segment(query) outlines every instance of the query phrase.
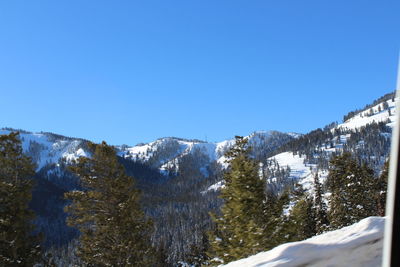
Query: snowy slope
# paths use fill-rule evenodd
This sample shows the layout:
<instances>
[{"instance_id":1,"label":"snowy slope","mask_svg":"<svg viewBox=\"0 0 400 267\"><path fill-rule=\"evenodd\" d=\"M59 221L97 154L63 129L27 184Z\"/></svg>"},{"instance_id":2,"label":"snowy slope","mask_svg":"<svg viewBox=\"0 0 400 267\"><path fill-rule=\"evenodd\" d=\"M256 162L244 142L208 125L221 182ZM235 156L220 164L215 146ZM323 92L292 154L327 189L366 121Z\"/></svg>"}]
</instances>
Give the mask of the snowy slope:
<instances>
[{"instance_id":1,"label":"snowy slope","mask_svg":"<svg viewBox=\"0 0 400 267\"><path fill-rule=\"evenodd\" d=\"M38 171L48 164L57 164L62 158L68 162L82 156L87 156L90 154L85 149L85 140L79 139L69 138L49 133L36 133L26 132L22 131L20 136L24 153L31 157L34 162L36 163ZM9 134L11 130L0 129L0 135Z\"/></svg>"},{"instance_id":2,"label":"snowy slope","mask_svg":"<svg viewBox=\"0 0 400 267\"><path fill-rule=\"evenodd\" d=\"M301 157L299 155L295 155L291 152L284 152L269 158L268 160L276 160L281 167L285 168L290 167L290 173L289 178L296 180L302 185L304 189L309 190L307 191L312 192L314 183L314 175L317 171L321 182L325 182L324 181L327 175L327 171L323 170L317 170L317 166L314 164L305 164L305 156ZM271 177L268 182L273 182L275 177Z\"/></svg>"},{"instance_id":3,"label":"snowy slope","mask_svg":"<svg viewBox=\"0 0 400 267\"><path fill-rule=\"evenodd\" d=\"M343 123L338 125L337 128L351 130L359 129L364 126L371 123L376 122L376 123L390 121L389 126L393 126L393 122L395 121L395 112L396 114L395 105L397 99L394 101L390 100L386 101L388 109L384 109L383 102L376 105L364 111L360 112L356 115Z\"/></svg>"},{"instance_id":4,"label":"snowy slope","mask_svg":"<svg viewBox=\"0 0 400 267\"><path fill-rule=\"evenodd\" d=\"M395 102L390 99L384 102L381 102L367 109L356 114L351 118L341 124L337 125L331 129L332 133L339 129L346 132L332 139L331 142L333 146L329 145L316 146L315 149L324 152L326 157L328 157L333 153L342 151L343 147L351 137L351 133L374 122L386 122L388 126L392 127L394 122L394 117L396 112L395 107ZM328 174L328 170L318 169L316 164L307 164L307 159L305 155L300 156L290 152L284 152L268 158L267 162L272 161L276 162L279 166L269 166L269 171L280 169L290 169L289 179L297 181L311 194L313 190L313 186L314 174L318 172L320 182L324 182ZM223 185L223 180L209 187L207 191L218 191ZM272 175L268 177L267 182L272 183L276 182L277 178ZM220 157L218 161L221 165L226 166L224 157ZM259 145L256 141L260 138L253 138L251 145ZM297 139L300 136L296 134L290 134Z\"/></svg>"},{"instance_id":5,"label":"snowy slope","mask_svg":"<svg viewBox=\"0 0 400 267\"><path fill-rule=\"evenodd\" d=\"M385 218L379 217L369 217L353 225L344 228L319 235L303 241L283 244L269 251L260 253L256 255L230 263L223 266L230 267L253 267L251 266L264 267L283 266L287 267L294 266L319 266L323 267L328 266L340 266L365 267L380 266L382 258L383 236Z\"/></svg>"},{"instance_id":6,"label":"snowy slope","mask_svg":"<svg viewBox=\"0 0 400 267\"><path fill-rule=\"evenodd\" d=\"M234 139L225 140L221 142L206 142L198 140L188 140L179 138L170 137L166 138L161 138L153 142L145 144L141 144L131 147L118 147L120 156L137 161L150 163L154 167L158 168L162 171L167 171L171 169L179 170L179 159L184 156L191 153L199 152L207 157L209 162L216 161L223 166L226 166L224 154L230 148L234 145L235 141ZM271 149L276 148L287 140L295 138L300 135L292 133L288 134L272 131L258 131L247 136L252 146L262 149Z\"/></svg>"},{"instance_id":7,"label":"snowy slope","mask_svg":"<svg viewBox=\"0 0 400 267\"><path fill-rule=\"evenodd\" d=\"M389 100L379 103L372 107L360 112L341 124L337 125L331 129L332 134L339 129L345 133L332 139L331 142L333 146L328 145L328 146L323 145L314 147L316 151L321 151L325 153L325 157L328 157L333 153L341 152L344 146L351 137L352 133L353 132L372 123L385 122L388 127L393 127L395 119L394 117L396 112L395 107L396 100L389 99ZM303 188L312 193L313 189L313 177L317 171L321 182L323 183L328 174L328 170L318 169L316 164L306 164L307 160L305 155L300 156L296 155L291 152L284 152L268 158L268 161L275 160L281 168L290 168L290 178L299 182L303 187ZM274 177L270 177L267 182L273 182L275 178Z\"/></svg>"},{"instance_id":8,"label":"snowy slope","mask_svg":"<svg viewBox=\"0 0 400 267\"><path fill-rule=\"evenodd\" d=\"M170 170L179 171L179 159L186 155L196 153L205 156L208 162L216 161L222 165L226 166L224 154L235 143L234 139L226 140L219 142L206 142L198 140L190 140L179 138L170 137L157 139L156 141L145 144L141 144L134 146L117 146L117 152L119 156L136 161L147 163L163 172L167 173ZM86 145L87 140L66 137L50 133L35 133L24 131L20 131L20 135L22 142L24 153L30 156L37 165L37 171L50 164L57 164L61 159L69 162L80 157L89 155ZM287 134L274 131L262 131L255 132L248 136L251 143L262 150L265 148L274 148L288 139L293 138L298 134ZM9 129L0 129L0 135L9 133L15 130Z\"/></svg>"},{"instance_id":9,"label":"snowy slope","mask_svg":"<svg viewBox=\"0 0 400 267\"><path fill-rule=\"evenodd\" d=\"M172 168L179 169L178 160L182 157L190 153L199 152L207 156L210 162L218 159L225 149L231 145L231 141L225 141L218 143L209 143L197 140L188 140L177 138L170 137L166 138L161 138L153 142L146 144L141 144L131 147L119 147L119 155L125 158L146 163L150 161L152 166L164 171Z\"/></svg>"},{"instance_id":10,"label":"snowy slope","mask_svg":"<svg viewBox=\"0 0 400 267\"><path fill-rule=\"evenodd\" d=\"M209 162L216 161L223 167L228 167L224 155L228 149L234 145L234 138L220 142L206 142L198 140L188 140L179 138L170 137L159 139L153 142L131 146L117 146L119 156L136 161L147 163L165 173L171 170L179 171L179 161L182 157L191 153L199 152L207 158ZM78 138L69 138L49 133L33 133L21 131L24 152L30 156L37 165L38 171L49 164L57 164L62 158L68 162L81 156L87 156L88 152L85 145L86 141ZM395 110L395 102L390 99L385 104L382 102L364 111L360 112L343 123L336 126L331 130L340 129L353 131L373 122L387 121L389 126L393 126ZM248 136L250 145L254 147L256 156L265 159L269 152L273 151L290 139L298 138L302 135L294 133L282 133L274 131L257 131ZM290 168L290 178L298 180L307 188L311 188L313 175L316 166L304 164L304 159L287 151L268 158L277 160L280 166ZM351 134L343 134L338 140L334 140L334 147L324 148L317 148L330 153L340 150ZM218 183L211 187L210 190L218 190L223 183ZM11 130L1 129L0 134L8 134ZM322 179L326 176L326 172L318 170Z\"/></svg>"}]
</instances>

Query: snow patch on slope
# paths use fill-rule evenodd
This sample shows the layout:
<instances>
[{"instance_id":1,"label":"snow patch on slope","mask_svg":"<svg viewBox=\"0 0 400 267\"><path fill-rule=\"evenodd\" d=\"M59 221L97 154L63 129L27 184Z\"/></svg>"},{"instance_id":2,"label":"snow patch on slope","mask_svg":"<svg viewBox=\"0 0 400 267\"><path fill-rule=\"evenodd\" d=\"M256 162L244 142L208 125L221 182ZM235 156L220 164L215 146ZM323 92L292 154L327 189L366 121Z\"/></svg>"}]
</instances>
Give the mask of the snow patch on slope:
<instances>
[{"instance_id":1,"label":"snow patch on slope","mask_svg":"<svg viewBox=\"0 0 400 267\"><path fill-rule=\"evenodd\" d=\"M361 266L365 267L380 266L382 259L383 237L385 218L379 217L369 217L353 225L319 235L303 241L283 244L269 251L260 253L253 256L230 263L223 266L230 267L240 267L244 266L249 267L255 266L260 267L287 266L288 267L293 266L333 266Z\"/></svg>"},{"instance_id":2,"label":"snow patch on slope","mask_svg":"<svg viewBox=\"0 0 400 267\"><path fill-rule=\"evenodd\" d=\"M118 155L136 161L147 162L151 161L151 164L159 169L163 172L167 172L172 169L179 170L178 162L180 158L188 154L198 151L207 156L209 160L209 162L216 161L225 168L228 166L224 155L235 143L235 139L231 139L220 142L206 142L198 140L189 140L171 137L161 138L153 142L146 144L140 144L133 147L123 146L118 147ZM274 131L257 131L245 137L249 139L249 143L254 147L263 147L270 143L276 146L280 138L284 138L286 134ZM291 138L298 137L298 134L291 133L286 135L286 138Z\"/></svg>"},{"instance_id":3,"label":"snow patch on slope","mask_svg":"<svg viewBox=\"0 0 400 267\"><path fill-rule=\"evenodd\" d=\"M318 171L320 182L324 182L328 174L327 170L317 170L317 164L305 164L305 156L301 157L298 155L293 154L293 152L284 152L269 158L268 160L276 160L281 167L290 167L290 173L289 177L293 180L298 181L301 186L310 193L312 193L314 189L314 176ZM268 180L274 181L273 177Z\"/></svg>"},{"instance_id":4,"label":"snow patch on slope","mask_svg":"<svg viewBox=\"0 0 400 267\"><path fill-rule=\"evenodd\" d=\"M379 103L371 108L361 112L357 114L348 120L343 123L338 125L337 128L342 129L352 130L359 129L362 127L372 123L385 122L389 120L388 126L392 127L395 120L395 107L397 99L395 101L389 100L385 102L388 104L388 109L383 109L383 103Z\"/></svg>"},{"instance_id":5,"label":"snow patch on slope","mask_svg":"<svg viewBox=\"0 0 400 267\"><path fill-rule=\"evenodd\" d=\"M22 146L24 153L25 153L32 158L33 162L35 162L37 166L37 170L39 170L48 164L56 164L63 159L69 162L83 156L87 156L90 154L81 147L84 141L80 139L62 138L52 138L51 134L43 133L33 133L23 132L19 134L22 142ZM0 131L0 135L5 135L10 133L13 131L1 129Z\"/></svg>"}]
</instances>

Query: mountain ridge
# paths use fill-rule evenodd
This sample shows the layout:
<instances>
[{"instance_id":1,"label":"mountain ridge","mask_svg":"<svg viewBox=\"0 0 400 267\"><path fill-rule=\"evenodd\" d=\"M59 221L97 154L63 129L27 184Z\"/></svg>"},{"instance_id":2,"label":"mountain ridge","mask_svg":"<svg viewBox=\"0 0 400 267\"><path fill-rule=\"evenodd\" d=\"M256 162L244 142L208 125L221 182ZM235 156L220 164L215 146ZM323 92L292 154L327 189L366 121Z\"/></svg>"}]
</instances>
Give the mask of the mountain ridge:
<instances>
[{"instance_id":1,"label":"mountain ridge","mask_svg":"<svg viewBox=\"0 0 400 267\"><path fill-rule=\"evenodd\" d=\"M165 244L164 248L168 255L167 261L172 264L187 259L192 246L202 247L202 234L210 229L211 223L209 212L215 212L220 207L219 190L223 185L223 174L227 164L223 155L234 143L234 138L218 142L206 142L198 140L170 137L166 137L144 144L133 146L124 145L116 146L120 161L129 175L136 178L137 186L143 193L143 207L147 215L153 218L156 229L152 239L155 244ZM295 183L299 183L311 194L313 189L313 174L318 173L322 183L326 177L331 156L346 151L351 152L357 159L370 165L378 175L389 153L391 134L395 109L394 92L375 105L367 105L368 109L352 113L341 123L333 123L305 134L283 133L276 131L256 131L248 135L250 144L253 148L252 155L260 164L260 177L266 179L268 188L278 194L288 187L293 187ZM63 209L66 203L63 197L63 193L79 188L79 179L67 170L69 163L81 156L89 156L88 140L68 137L51 133L34 133L21 130L24 152L34 160L38 167L35 177L38 185L33 193L32 207L38 215L35 221L39 231L44 232L47 237L46 246L62 246L76 238L77 232L65 224L66 215ZM14 129L2 128L0 134L7 134Z\"/></svg>"}]
</instances>

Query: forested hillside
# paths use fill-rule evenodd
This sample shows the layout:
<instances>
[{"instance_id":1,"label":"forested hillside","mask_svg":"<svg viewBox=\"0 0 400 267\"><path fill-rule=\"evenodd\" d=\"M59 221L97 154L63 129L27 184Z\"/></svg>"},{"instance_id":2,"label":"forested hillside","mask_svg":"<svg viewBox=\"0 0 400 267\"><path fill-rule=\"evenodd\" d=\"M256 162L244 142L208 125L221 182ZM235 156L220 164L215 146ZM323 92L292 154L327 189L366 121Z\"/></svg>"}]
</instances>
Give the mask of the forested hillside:
<instances>
[{"instance_id":1,"label":"forested hillside","mask_svg":"<svg viewBox=\"0 0 400 267\"><path fill-rule=\"evenodd\" d=\"M327 202L329 197L335 195L336 185L332 184L331 167L335 164L332 160L349 152L348 164L356 164L365 179L380 176L390 148L391 129L395 112L394 92L380 98L362 109L349 112L342 123L335 122L305 134L282 133L277 131L255 132L246 137L246 144L249 148L247 158L255 163L257 175L262 178L262 185L270 201L265 208L274 220L270 225L282 225L286 232L274 232L275 240L266 242L265 246L270 248L285 241L298 240L302 236L294 227L292 223L304 215L300 211L315 200L315 193L319 190L321 208L323 202ZM142 193L140 203L145 213L153 222L151 241L158 258L166 266L177 266L187 264L206 264L210 258L210 232L217 237L219 229L213 219L209 216L210 212L218 216L221 205L225 204L227 199L219 198L220 190L226 186L227 173L232 167L227 152L235 148L237 144L235 139L215 143L170 137L159 139L150 143L133 146L123 145L114 147L119 162L130 177L134 177L135 183ZM88 140L66 137L51 133L33 133L19 130L23 153L32 159L36 172L34 176L35 183L30 206L36 214L36 231L44 234L43 247L50 252L52 261L59 265L80 261L75 252L79 235L78 229L66 225L67 215L63 208L69 203L64 197L65 193L86 189L77 175L71 172L70 166L78 159L84 157L92 157L93 153ZM322 224L311 229L304 239L325 230ZM4 128L0 134L5 135L18 130ZM367 215L360 214L346 224Z\"/></svg>"}]
</instances>

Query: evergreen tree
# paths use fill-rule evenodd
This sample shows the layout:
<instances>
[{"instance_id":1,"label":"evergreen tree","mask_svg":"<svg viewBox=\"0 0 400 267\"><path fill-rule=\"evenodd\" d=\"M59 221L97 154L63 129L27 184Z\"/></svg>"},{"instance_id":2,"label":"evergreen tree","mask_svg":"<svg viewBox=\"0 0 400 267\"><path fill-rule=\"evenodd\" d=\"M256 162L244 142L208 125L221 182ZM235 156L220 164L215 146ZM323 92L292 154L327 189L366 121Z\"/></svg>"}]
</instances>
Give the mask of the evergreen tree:
<instances>
[{"instance_id":1,"label":"evergreen tree","mask_svg":"<svg viewBox=\"0 0 400 267\"><path fill-rule=\"evenodd\" d=\"M268 239L266 241L266 248L269 249L281 244L287 242L288 238L287 233L287 227L289 219L286 212L289 208L290 200L290 191L287 187L280 195L276 195L271 192L267 192L267 212L268 210L267 219L267 226L265 235Z\"/></svg>"},{"instance_id":2,"label":"evergreen tree","mask_svg":"<svg viewBox=\"0 0 400 267\"><path fill-rule=\"evenodd\" d=\"M260 178L258 165L249 155L250 149L247 144L247 139L240 137L236 137L236 145L229 151L226 154L230 164L229 170L224 174L225 186L221 191L221 197L224 201L221 211L221 215L211 215L216 225L216 229L214 233L210 234L210 256L216 262L219 260L225 263L254 254L265 249L266 218L265 214L266 210L265 181Z\"/></svg>"},{"instance_id":3,"label":"evergreen tree","mask_svg":"<svg viewBox=\"0 0 400 267\"><path fill-rule=\"evenodd\" d=\"M8 135L0 135L0 266L33 266L39 259L41 254L40 245L40 235L33 235L34 227L32 221L34 218L34 213L28 209L28 205L31 199L31 193L33 186L33 182L31 179L35 172L35 167L30 158L24 155L23 156L21 144L18 133L11 133Z\"/></svg>"},{"instance_id":4,"label":"evergreen tree","mask_svg":"<svg viewBox=\"0 0 400 267\"><path fill-rule=\"evenodd\" d=\"M340 155L333 157L330 162L331 166L327 180L328 187L331 193L329 219L332 230L342 227L350 225L366 217L376 215L376 203L374 198L375 194L375 186L376 182L373 176L373 171L366 165L360 166L352 156L347 152Z\"/></svg>"},{"instance_id":5,"label":"evergreen tree","mask_svg":"<svg viewBox=\"0 0 400 267\"><path fill-rule=\"evenodd\" d=\"M382 172L377 181L376 195L377 205L377 215L381 216L385 216L386 199L387 195L387 184L388 180L389 164L389 158L385 163Z\"/></svg>"},{"instance_id":6,"label":"evergreen tree","mask_svg":"<svg viewBox=\"0 0 400 267\"><path fill-rule=\"evenodd\" d=\"M287 242L303 240L315 235L316 233L316 224L315 215L313 207L313 201L307 194L300 184L297 184L295 188L292 193L292 202L295 203L293 207L290 212L286 229Z\"/></svg>"},{"instance_id":7,"label":"evergreen tree","mask_svg":"<svg viewBox=\"0 0 400 267\"><path fill-rule=\"evenodd\" d=\"M104 142L98 145L90 144L93 153L92 158L81 157L71 169L81 180L84 190L67 192L65 197L73 202L65 209L69 213L68 224L79 229L80 233L80 245L78 249L78 254L84 262L91 266L151 266L151 257L152 249L150 245L150 239L151 223L145 216L139 205L139 192L135 188L133 178L126 175L123 166L118 162L114 149Z\"/></svg>"},{"instance_id":8,"label":"evergreen tree","mask_svg":"<svg viewBox=\"0 0 400 267\"><path fill-rule=\"evenodd\" d=\"M316 226L316 233L319 234L324 232L328 229L329 221L328 223L327 211L327 207L322 197L322 186L319 180L319 178L318 173L315 173L314 178L314 209Z\"/></svg>"},{"instance_id":9,"label":"evergreen tree","mask_svg":"<svg viewBox=\"0 0 400 267\"><path fill-rule=\"evenodd\" d=\"M290 191L288 187L279 195L275 195L269 192L267 195L268 225L268 231L266 236L268 236L269 240L267 248L272 248L279 245L283 243L290 242L292 236L291 229L292 229L288 212L290 203Z\"/></svg>"},{"instance_id":10,"label":"evergreen tree","mask_svg":"<svg viewBox=\"0 0 400 267\"><path fill-rule=\"evenodd\" d=\"M191 252L187 260L186 261L190 266L194 267L207 266L209 262L210 259L207 254L207 249L208 251L209 247L208 237L206 233L203 233L201 243L196 245L197 244L193 244L191 247Z\"/></svg>"}]
</instances>

